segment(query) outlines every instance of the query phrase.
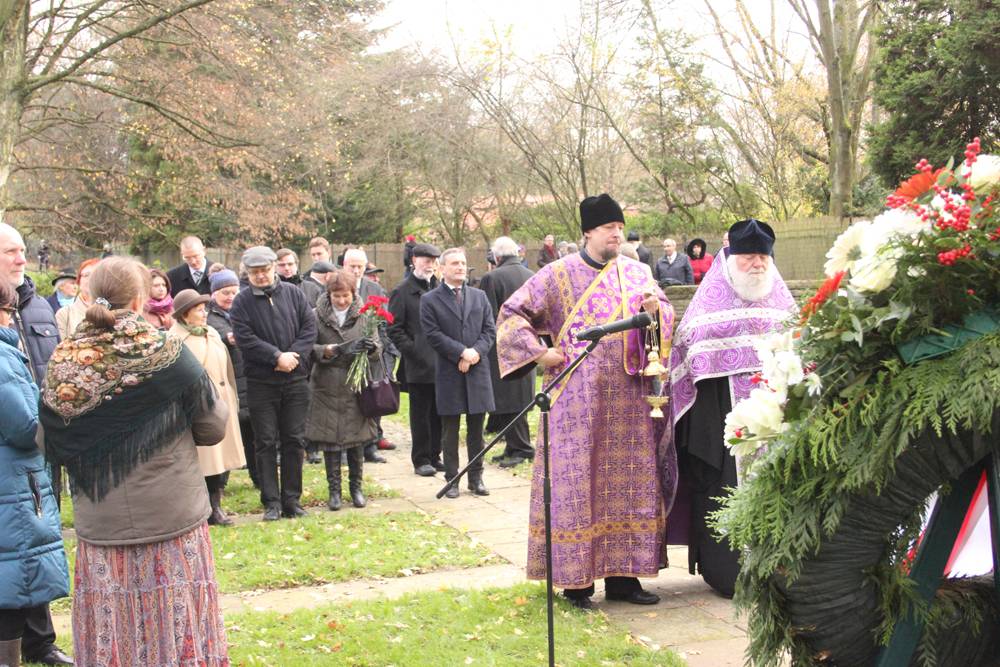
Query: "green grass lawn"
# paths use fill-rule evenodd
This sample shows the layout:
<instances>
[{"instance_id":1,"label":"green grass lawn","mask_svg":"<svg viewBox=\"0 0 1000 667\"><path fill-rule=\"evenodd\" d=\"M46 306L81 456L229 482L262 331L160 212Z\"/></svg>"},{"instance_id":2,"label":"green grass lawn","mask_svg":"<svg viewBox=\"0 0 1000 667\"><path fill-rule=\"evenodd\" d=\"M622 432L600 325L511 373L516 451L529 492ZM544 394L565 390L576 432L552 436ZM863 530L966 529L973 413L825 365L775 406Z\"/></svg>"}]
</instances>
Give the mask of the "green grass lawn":
<instances>
[{"instance_id":1,"label":"green grass lawn","mask_svg":"<svg viewBox=\"0 0 1000 667\"><path fill-rule=\"evenodd\" d=\"M481 545L475 544L458 532L421 513L413 512L387 514L361 510L362 511L317 512L298 520L247 524L231 528L211 528L218 582L223 593L265 588L275 589L376 577L400 577L443 568L466 568L502 561Z\"/></svg>"},{"instance_id":2,"label":"green grass lawn","mask_svg":"<svg viewBox=\"0 0 1000 667\"><path fill-rule=\"evenodd\" d=\"M216 564L216 575L222 593L262 589L278 589L378 577L402 577L445 568L469 568L503 561L482 545L476 544L460 533L421 513L409 512L388 514L363 510L344 510L338 513L317 511L301 519L210 528ZM68 538L65 543L72 584L77 542ZM52 603L52 613L70 613L70 598L64 598Z\"/></svg>"},{"instance_id":3,"label":"green grass lawn","mask_svg":"<svg viewBox=\"0 0 1000 667\"><path fill-rule=\"evenodd\" d=\"M231 661L236 665L342 665L356 667L403 667L469 665L508 667L543 665L547 659L545 597L543 586L523 584L511 588L470 591L454 589L411 594L394 601L377 600L298 611L290 614L247 612L226 618ZM580 612L558 599L555 616L556 660L559 665L634 666L681 666L685 663L672 652L651 650L633 640L625 628L612 622L601 612Z\"/></svg>"}]
</instances>

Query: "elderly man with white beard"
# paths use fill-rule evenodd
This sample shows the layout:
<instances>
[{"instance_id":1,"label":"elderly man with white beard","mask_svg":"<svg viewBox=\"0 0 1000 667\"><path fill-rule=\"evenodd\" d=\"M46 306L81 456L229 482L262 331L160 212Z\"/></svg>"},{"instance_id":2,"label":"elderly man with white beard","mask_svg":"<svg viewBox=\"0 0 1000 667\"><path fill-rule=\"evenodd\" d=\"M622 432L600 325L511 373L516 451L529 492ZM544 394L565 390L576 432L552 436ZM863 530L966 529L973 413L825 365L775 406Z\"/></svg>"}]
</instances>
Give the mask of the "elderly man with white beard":
<instances>
[{"instance_id":1,"label":"elderly man with white beard","mask_svg":"<svg viewBox=\"0 0 1000 667\"><path fill-rule=\"evenodd\" d=\"M725 444L723 432L726 415L753 387L754 377L762 368L753 343L781 330L794 310L794 299L773 264L774 231L768 224L752 219L736 222L728 231L729 246L719 252L725 261L715 261L698 288L675 333L671 362L671 389L674 432L680 475L678 494L667 523L667 543L688 545L689 573L700 573L710 586L725 597L732 597L738 569L738 556L724 539L718 540L707 524L707 517L719 507L718 498L737 485L736 461Z\"/></svg>"}]
</instances>

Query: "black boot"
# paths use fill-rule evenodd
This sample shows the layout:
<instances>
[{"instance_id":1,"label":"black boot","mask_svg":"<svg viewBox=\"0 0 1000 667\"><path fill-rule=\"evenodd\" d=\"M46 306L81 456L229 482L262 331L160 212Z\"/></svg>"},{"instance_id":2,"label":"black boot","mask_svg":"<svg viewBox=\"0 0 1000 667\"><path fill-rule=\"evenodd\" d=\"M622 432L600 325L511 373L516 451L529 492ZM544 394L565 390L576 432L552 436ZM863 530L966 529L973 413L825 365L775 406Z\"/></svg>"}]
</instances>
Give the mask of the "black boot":
<instances>
[{"instance_id":1,"label":"black boot","mask_svg":"<svg viewBox=\"0 0 1000 667\"><path fill-rule=\"evenodd\" d=\"M356 447L348 450L349 489L353 505L357 508L361 508L366 506L366 499L362 491L362 481L364 457L364 451L363 447Z\"/></svg>"},{"instance_id":2,"label":"black boot","mask_svg":"<svg viewBox=\"0 0 1000 667\"><path fill-rule=\"evenodd\" d=\"M212 512L208 519L208 523L212 525L229 526L233 524L233 520L227 516L221 507L222 489L209 492L210 503Z\"/></svg>"},{"instance_id":3,"label":"black boot","mask_svg":"<svg viewBox=\"0 0 1000 667\"><path fill-rule=\"evenodd\" d=\"M21 638L16 639L0 641L0 667L19 667L21 656Z\"/></svg>"},{"instance_id":4,"label":"black boot","mask_svg":"<svg viewBox=\"0 0 1000 667\"><path fill-rule=\"evenodd\" d=\"M340 465L341 452L325 452L324 457L329 493L328 508L332 511L337 511L341 509L342 505L341 490L342 492L342 477Z\"/></svg>"}]
</instances>

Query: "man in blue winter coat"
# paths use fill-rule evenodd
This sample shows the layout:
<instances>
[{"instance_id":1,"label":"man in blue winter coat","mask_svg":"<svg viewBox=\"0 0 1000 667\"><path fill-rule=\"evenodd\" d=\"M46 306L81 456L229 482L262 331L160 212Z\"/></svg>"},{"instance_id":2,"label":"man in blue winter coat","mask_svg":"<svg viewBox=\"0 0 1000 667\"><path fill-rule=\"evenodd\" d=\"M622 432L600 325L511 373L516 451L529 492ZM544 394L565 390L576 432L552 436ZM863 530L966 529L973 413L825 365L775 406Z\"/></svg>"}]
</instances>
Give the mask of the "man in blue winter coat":
<instances>
[{"instance_id":1,"label":"man in blue winter coat","mask_svg":"<svg viewBox=\"0 0 1000 667\"><path fill-rule=\"evenodd\" d=\"M0 279L15 289L18 295L18 307L12 314L11 328L18 332L20 350L29 358L29 369L35 384L40 386L44 378L48 360L59 341L59 337L53 311L44 298L36 295L34 284L26 274L26 248L22 237L16 229L4 223L0 223ZM72 665L73 661L55 645L56 635L47 603L23 609L23 634L21 638L21 650L25 661L51 665ZM57 498L60 481L57 471L53 471L52 486Z\"/></svg>"}]
</instances>

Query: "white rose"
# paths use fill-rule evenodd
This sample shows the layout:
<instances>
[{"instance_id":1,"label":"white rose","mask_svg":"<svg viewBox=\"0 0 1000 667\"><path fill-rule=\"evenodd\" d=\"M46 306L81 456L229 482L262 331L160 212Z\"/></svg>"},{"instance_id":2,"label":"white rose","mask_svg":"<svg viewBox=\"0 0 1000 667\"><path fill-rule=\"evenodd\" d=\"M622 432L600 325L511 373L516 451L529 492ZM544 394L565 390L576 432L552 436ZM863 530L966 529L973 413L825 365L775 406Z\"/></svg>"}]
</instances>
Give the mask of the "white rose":
<instances>
[{"instance_id":1,"label":"white rose","mask_svg":"<svg viewBox=\"0 0 1000 667\"><path fill-rule=\"evenodd\" d=\"M726 418L725 431L727 440L734 437L737 430L747 431L751 434L765 439L783 431L786 426L784 422L783 404L785 397L784 392L776 392L766 388L758 388L753 390L747 398L737 403Z\"/></svg>"},{"instance_id":2,"label":"white rose","mask_svg":"<svg viewBox=\"0 0 1000 667\"><path fill-rule=\"evenodd\" d=\"M876 254L865 257L856 262L851 272L850 285L860 292L878 293L889 287L897 272L896 260L888 254Z\"/></svg>"},{"instance_id":3,"label":"white rose","mask_svg":"<svg viewBox=\"0 0 1000 667\"><path fill-rule=\"evenodd\" d=\"M854 263L861 255L860 246L861 240L871 223L870 221L858 221L840 234L826 255L828 260L824 266L824 270L827 277L832 277L840 271L849 271Z\"/></svg>"},{"instance_id":4,"label":"white rose","mask_svg":"<svg viewBox=\"0 0 1000 667\"><path fill-rule=\"evenodd\" d=\"M968 178L968 182L976 190L989 190L996 189L1000 184L1000 156L987 154L985 155L979 155L971 167L963 166L962 175Z\"/></svg>"}]
</instances>

